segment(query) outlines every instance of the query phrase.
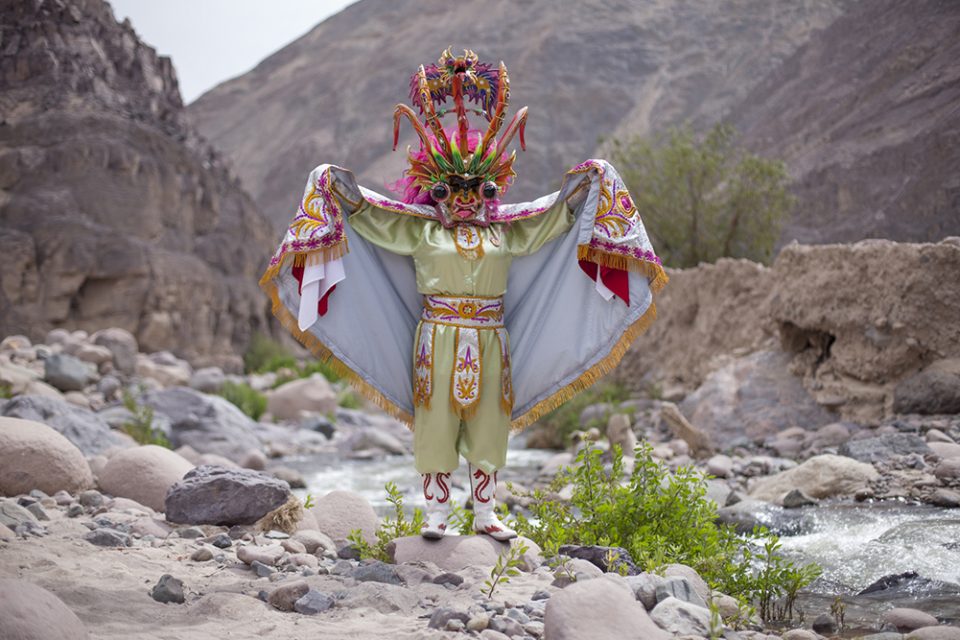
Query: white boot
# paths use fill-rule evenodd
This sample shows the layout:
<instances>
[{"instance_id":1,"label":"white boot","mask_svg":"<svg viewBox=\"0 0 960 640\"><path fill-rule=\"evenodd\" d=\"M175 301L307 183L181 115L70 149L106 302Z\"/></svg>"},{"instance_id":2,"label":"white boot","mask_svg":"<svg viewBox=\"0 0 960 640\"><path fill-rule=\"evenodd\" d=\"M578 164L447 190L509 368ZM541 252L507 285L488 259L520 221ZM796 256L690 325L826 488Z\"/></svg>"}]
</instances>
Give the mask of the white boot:
<instances>
[{"instance_id":1,"label":"white boot","mask_svg":"<svg viewBox=\"0 0 960 640\"><path fill-rule=\"evenodd\" d=\"M449 485L450 473L439 472L422 474L424 496L426 503L425 521L421 528L421 536L430 539L438 539L443 537L447 528L446 522L449 510L449 502L450 494Z\"/></svg>"},{"instance_id":2,"label":"white boot","mask_svg":"<svg viewBox=\"0 0 960 640\"><path fill-rule=\"evenodd\" d=\"M473 503L474 517L474 531L478 533L484 533L499 541L505 541L517 537L517 533L502 523L495 512L496 501L497 473L490 475L479 469L468 467L470 475Z\"/></svg>"}]
</instances>

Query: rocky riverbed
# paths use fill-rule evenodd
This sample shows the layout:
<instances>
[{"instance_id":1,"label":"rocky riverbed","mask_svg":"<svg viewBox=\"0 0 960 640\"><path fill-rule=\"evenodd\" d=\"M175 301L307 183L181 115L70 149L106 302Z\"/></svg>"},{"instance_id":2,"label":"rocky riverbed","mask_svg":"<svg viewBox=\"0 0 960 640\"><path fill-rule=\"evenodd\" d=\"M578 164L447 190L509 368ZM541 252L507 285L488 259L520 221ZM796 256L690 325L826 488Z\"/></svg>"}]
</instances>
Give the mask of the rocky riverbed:
<instances>
[{"instance_id":1,"label":"rocky riverbed","mask_svg":"<svg viewBox=\"0 0 960 640\"><path fill-rule=\"evenodd\" d=\"M739 621L731 598L711 590L691 568L673 564L654 574L632 569L627 576L604 572L603 550L571 549L563 567L545 561L535 543L519 560L520 573L488 595L490 570L510 547L479 536L449 536L437 544L414 537L396 539L388 549L389 562L359 559L346 535L358 528L370 543L387 508L383 484L397 482L409 507L419 502L410 461L410 433L400 424L368 407L340 407L347 390L317 374L284 382L283 374L243 375L212 368L197 369L168 353L141 353L133 336L117 328L95 333L52 331L41 345L15 335L0 342L0 385L9 397L0 406L0 637L71 638L346 637L529 639L703 637L804 639L837 636L960 638L960 511L960 416L900 415L872 426L843 422L780 429L773 435L719 444L669 401L638 397L619 404L587 406L571 451L525 449L536 430L514 440L505 479L514 485L499 497L514 509L523 508L522 490L545 486L583 447L632 449L639 439L652 443L654 456L672 469L691 465L703 473L708 497L718 503L719 519L747 532L760 523L781 536L784 552L798 561L819 563L824 574L799 595L795 617L782 621ZM266 412L255 420L219 394L230 384L263 391ZM130 434L147 420L151 438L169 445L139 444ZM454 497L465 503L465 479L454 476ZM708 601L726 618L711 622Z\"/></svg>"}]
</instances>

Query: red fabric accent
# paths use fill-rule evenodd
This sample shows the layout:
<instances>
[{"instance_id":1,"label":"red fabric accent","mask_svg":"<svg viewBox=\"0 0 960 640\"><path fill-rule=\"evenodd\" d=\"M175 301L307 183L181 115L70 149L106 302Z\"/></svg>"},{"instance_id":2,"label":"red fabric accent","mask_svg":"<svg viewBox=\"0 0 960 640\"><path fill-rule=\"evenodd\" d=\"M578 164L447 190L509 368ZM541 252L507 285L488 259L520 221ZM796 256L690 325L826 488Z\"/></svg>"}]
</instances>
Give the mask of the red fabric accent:
<instances>
[{"instance_id":1,"label":"red fabric accent","mask_svg":"<svg viewBox=\"0 0 960 640\"><path fill-rule=\"evenodd\" d=\"M337 285L334 285L324 294L318 302L318 314L322 317L328 312L328 299L331 293L335 290ZM292 275L298 280L298 293L302 295L302 291L303 277L305 269L303 266L298 266L294 265L291 271Z\"/></svg>"},{"instance_id":2,"label":"red fabric accent","mask_svg":"<svg viewBox=\"0 0 960 640\"><path fill-rule=\"evenodd\" d=\"M604 266L600 266L600 278L602 283L629 306L630 305L629 292L629 272ZM589 278L596 281L598 264L585 260L579 260L580 267Z\"/></svg>"}]
</instances>

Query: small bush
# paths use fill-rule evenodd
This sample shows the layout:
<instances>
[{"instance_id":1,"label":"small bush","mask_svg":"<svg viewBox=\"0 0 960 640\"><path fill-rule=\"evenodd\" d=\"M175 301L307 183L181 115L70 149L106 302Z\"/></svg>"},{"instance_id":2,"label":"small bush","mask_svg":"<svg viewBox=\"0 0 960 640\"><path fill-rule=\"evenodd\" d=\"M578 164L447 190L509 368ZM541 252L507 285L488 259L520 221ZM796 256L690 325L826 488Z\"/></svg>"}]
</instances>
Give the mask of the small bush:
<instances>
[{"instance_id":1,"label":"small bush","mask_svg":"<svg viewBox=\"0 0 960 640\"><path fill-rule=\"evenodd\" d=\"M815 566L798 567L778 554L777 538L760 529L746 538L738 537L732 528L716 524L716 504L705 498L705 484L693 468L681 468L674 475L652 457L652 446L643 442L636 449L634 470L623 484L623 458L618 446L614 448L611 472L605 472L599 449L584 449L578 455L575 468L562 470L550 488L555 492L570 482L574 487L571 502L547 497L543 491L533 492L529 518L520 513L515 516L515 527L519 533L534 540L548 556L555 556L562 544L617 546L625 548L639 565L650 572L672 562L692 566L712 587L748 602L758 602L765 617L774 613L773 602L781 597L793 595L817 576L820 570ZM767 540L762 552L757 552L758 541L764 536Z\"/></svg>"},{"instance_id":2,"label":"small bush","mask_svg":"<svg viewBox=\"0 0 960 640\"><path fill-rule=\"evenodd\" d=\"M362 559L373 558L386 562L390 560L387 550L387 545L396 538L414 535L419 535L424 521L423 512L418 508L414 508L412 520L408 520L404 512L402 495L394 482L389 482L384 486L387 493L387 501L394 506L394 517L384 519L379 526L375 534L377 540L375 544L371 545L365 539L360 529L355 529L349 534L348 539L358 550Z\"/></svg>"},{"instance_id":3,"label":"small bush","mask_svg":"<svg viewBox=\"0 0 960 640\"><path fill-rule=\"evenodd\" d=\"M247 415L253 419L258 421L266 410L267 404L266 396L244 383L225 382L219 394L227 400L236 406Z\"/></svg>"},{"instance_id":4,"label":"small bush","mask_svg":"<svg viewBox=\"0 0 960 640\"><path fill-rule=\"evenodd\" d=\"M171 444L165 434L160 430L153 427L152 422L154 415L153 407L139 404L133 394L124 389L122 396L122 404L131 414L131 419L121 425L121 430L142 445L152 444L171 449Z\"/></svg>"},{"instance_id":5,"label":"small bush","mask_svg":"<svg viewBox=\"0 0 960 640\"><path fill-rule=\"evenodd\" d=\"M288 348L279 342L263 334L258 333L254 335L244 355L245 370L249 373L263 373L277 370L284 367L297 368L297 361Z\"/></svg>"}]
</instances>

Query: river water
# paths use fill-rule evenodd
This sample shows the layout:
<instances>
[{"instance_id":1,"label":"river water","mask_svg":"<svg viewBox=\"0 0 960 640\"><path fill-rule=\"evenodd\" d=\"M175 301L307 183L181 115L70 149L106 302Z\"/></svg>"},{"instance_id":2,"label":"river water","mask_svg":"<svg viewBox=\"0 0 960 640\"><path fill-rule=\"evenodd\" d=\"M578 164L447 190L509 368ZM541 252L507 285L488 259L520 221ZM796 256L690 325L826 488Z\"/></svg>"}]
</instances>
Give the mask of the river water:
<instances>
[{"instance_id":1,"label":"river water","mask_svg":"<svg viewBox=\"0 0 960 640\"><path fill-rule=\"evenodd\" d=\"M828 611L836 596L840 594L847 607L848 627L864 629L877 628L878 614L892 606L910 606L919 608L946 621L960 622L960 523L960 511L892 501L872 503L836 503L803 508L802 513L807 524L799 535L781 537L783 552L797 562L817 562L824 573L799 599L801 607L818 614ZM304 475L308 488L299 492L303 497L308 493L318 496L335 489L348 489L364 495L381 515L389 514L393 508L386 502L385 483L395 482L409 507L421 504L419 476L414 469L412 456L394 456L373 460L346 460L334 453L285 461ZM513 481L528 485L536 477L540 466L557 452L531 449L511 449L508 456L508 466L501 474L501 481ZM882 577L916 571L920 578L903 582L900 586L867 596L856 596L859 592ZM453 476L452 497L463 505L470 494L465 464Z\"/></svg>"}]
</instances>

